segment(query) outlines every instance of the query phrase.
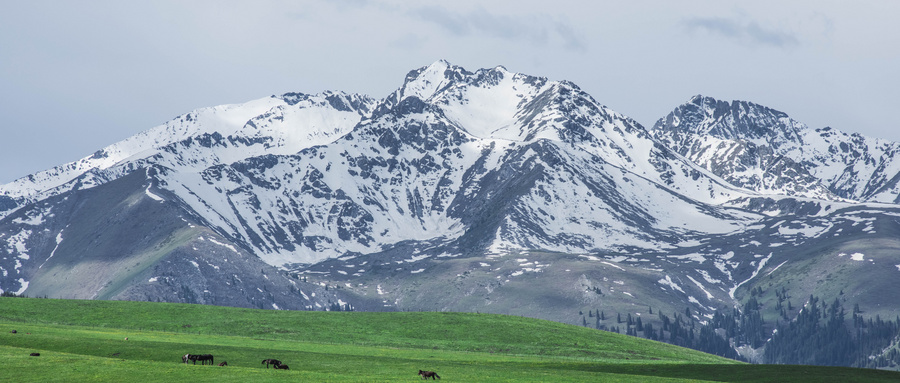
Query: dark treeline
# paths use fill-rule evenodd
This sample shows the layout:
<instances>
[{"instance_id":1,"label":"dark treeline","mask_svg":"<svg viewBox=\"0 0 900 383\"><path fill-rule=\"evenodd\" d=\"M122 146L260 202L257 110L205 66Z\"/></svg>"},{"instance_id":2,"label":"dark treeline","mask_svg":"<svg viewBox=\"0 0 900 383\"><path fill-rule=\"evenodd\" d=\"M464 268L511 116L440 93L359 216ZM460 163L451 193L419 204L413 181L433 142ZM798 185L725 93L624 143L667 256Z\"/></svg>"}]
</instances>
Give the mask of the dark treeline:
<instances>
[{"instance_id":1,"label":"dark treeline","mask_svg":"<svg viewBox=\"0 0 900 383\"><path fill-rule=\"evenodd\" d=\"M887 321L879 317L864 319L857 304L848 320L845 310L837 298L830 305L811 295L808 302L794 320L778 323L771 342L765 349L764 363L803 364L875 368L900 366L900 354L897 349L898 333L900 333L900 317Z\"/></svg>"},{"instance_id":2,"label":"dark treeline","mask_svg":"<svg viewBox=\"0 0 900 383\"><path fill-rule=\"evenodd\" d=\"M763 293L760 289L752 291L751 296L741 308L717 310L711 318L701 324L691 314L689 309L670 316L658 310L655 315L612 314L608 316L600 310L590 311L582 317L582 324L590 327L669 343L737 360L747 360L736 352L736 348L745 346L762 351L760 360L752 361L770 364L793 364L880 368L900 366L900 316L890 321L880 317L864 318L857 304L849 315L837 298L830 305L812 295L794 319L787 315L793 308L784 291L776 291L777 298L775 310L777 318L768 322L763 319L762 306L756 298Z\"/></svg>"},{"instance_id":3,"label":"dark treeline","mask_svg":"<svg viewBox=\"0 0 900 383\"><path fill-rule=\"evenodd\" d=\"M674 313L671 317L658 309L655 314L650 314L653 308L648 308L648 318L654 318L653 322L658 323L657 327L640 316L629 313L624 316L618 313L615 314L615 325L609 324L613 319L607 318L604 312L597 310L595 316L593 311L589 311L588 317L594 319L595 328L664 342L705 352L737 360L745 360L735 351L730 342L725 336L730 333L736 333L736 322L732 313L725 315L717 312L713 319L705 324L701 324L695 320L687 308L684 313ZM587 326L587 317L582 317L582 324Z\"/></svg>"}]
</instances>

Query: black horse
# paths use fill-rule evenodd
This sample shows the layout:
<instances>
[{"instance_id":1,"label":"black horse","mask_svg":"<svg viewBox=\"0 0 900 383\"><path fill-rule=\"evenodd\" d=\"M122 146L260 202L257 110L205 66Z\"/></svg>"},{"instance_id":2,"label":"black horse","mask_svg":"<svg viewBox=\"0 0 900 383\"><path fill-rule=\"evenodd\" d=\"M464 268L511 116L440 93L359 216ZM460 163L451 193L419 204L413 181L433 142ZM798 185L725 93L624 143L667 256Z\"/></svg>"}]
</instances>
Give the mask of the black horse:
<instances>
[{"instance_id":1,"label":"black horse","mask_svg":"<svg viewBox=\"0 0 900 383\"><path fill-rule=\"evenodd\" d=\"M289 366L285 364L279 364L274 366L274 369L280 369L289 370Z\"/></svg>"},{"instance_id":2,"label":"black horse","mask_svg":"<svg viewBox=\"0 0 900 383\"><path fill-rule=\"evenodd\" d=\"M262 361L261 364L265 364L267 369L268 369L270 364L275 366L275 368L277 368L282 364L281 361L280 361L276 359L266 359Z\"/></svg>"},{"instance_id":3,"label":"black horse","mask_svg":"<svg viewBox=\"0 0 900 383\"><path fill-rule=\"evenodd\" d=\"M196 357L195 364L196 362L197 361L201 361L201 365L203 365L207 363L205 362L209 362L210 365L214 364L214 359L213 355L209 354L205 354L201 355L197 355L194 357Z\"/></svg>"},{"instance_id":4,"label":"black horse","mask_svg":"<svg viewBox=\"0 0 900 383\"><path fill-rule=\"evenodd\" d=\"M440 379L440 376L436 373L432 371L427 371L419 370L419 375L423 377L421 378L427 380L430 376L431 380Z\"/></svg>"},{"instance_id":5,"label":"black horse","mask_svg":"<svg viewBox=\"0 0 900 383\"><path fill-rule=\"evenodd\" d=\"M203 355L195 354L186 354L181 358L186 365L191 360L195 366L197 361L201 361L201 365L204 365L208 361L210 365L214 364L214 359L213 355L209 354L201 354Z\"/></svg>"}]
</instances>

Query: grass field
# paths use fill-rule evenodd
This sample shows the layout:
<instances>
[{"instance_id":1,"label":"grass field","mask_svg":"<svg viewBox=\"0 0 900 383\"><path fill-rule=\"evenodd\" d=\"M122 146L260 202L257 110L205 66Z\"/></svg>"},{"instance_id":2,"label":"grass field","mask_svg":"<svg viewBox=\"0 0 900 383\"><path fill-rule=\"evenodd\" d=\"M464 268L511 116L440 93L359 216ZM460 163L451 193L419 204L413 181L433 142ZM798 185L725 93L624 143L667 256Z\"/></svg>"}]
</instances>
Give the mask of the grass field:
<instances>
[{"instance_id":1,"label":"grass field","mask_svg":"<svg viewBox=\"0 0 900 383\"><path fill-rule=\"evenodd\" d=\"M794 366L749 365L657 342L546 321L500 315L453 313L389 313L301 312L241 309L210 306L162 303L0 298L0 382L164 381L225 382L307 381L312 382L391 382L420 380L417 370L436 370L443 381L470 382L647 382L726 381L735 382L854 382L899 381L900 373L860 369ZM214 354L215 362L228 361L228 367L181 364L182 354ZM267 358L279 359L290 366L290 371L267 369L259 362ZM40 357L28 356L37 351Z\"/></svg>"}]
</instances>

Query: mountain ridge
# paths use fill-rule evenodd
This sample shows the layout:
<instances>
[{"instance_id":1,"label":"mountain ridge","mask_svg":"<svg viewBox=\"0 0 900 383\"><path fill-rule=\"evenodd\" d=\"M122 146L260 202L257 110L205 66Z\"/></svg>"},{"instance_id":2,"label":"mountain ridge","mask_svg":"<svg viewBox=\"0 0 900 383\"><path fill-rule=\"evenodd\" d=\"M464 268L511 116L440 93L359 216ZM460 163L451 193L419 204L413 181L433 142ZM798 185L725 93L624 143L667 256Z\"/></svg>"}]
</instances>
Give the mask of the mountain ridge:
<instances>
[{"instance_id":1,"label":"mountain ridge","mask_svg":"<svg viewBox=\"0 0 900 383\"><path fill-rule=\"evenodd\" d=\"M892 235L900 232L897 181L894 143L824 129L813 130L776 110L748 102L726 102L697 95L649 128L602 105L573 83L514 73L501 66L471 72L443 60L409 72L398 89L382 99L331 91L316 94L288 93L239 104L199 109L72 163L0 187L0 290L87 299L153 299L264 308L477 311L518 314L576 324L572 312L599 309L638 315L637 305L689 315L694 321L707 322L721 307L742 307L749 294L774 295L767 281L779 281L797 297L852 291L856 302L882 302L859 275L880 266L874 286L883 286L900 264ZM99 259L109 272L93 274L82 271L60 278L69 264L84 270ZM790 313L763 304L770 321L800 313L800 302ZM897 307L880 303L869 312L892 316ZM801 276L805 270L820 270L827 283ZM133 260L127 265L111 258Z\"/></svg>"},{"instance_id":2,"label":"mountain ridge","mask_svg":"<svg viewBox=\"0 0 900 383\"><path fill-rule=\"evenodd\" d=\"M736 185L760 192L812 197L817 199L897 203L900 175L900 164L895 158L900 148L898 143L846 133L830 128L812 129L779 111L744 101L726 102L698 95L657 121L650 130L655 137L687 158Z\"/></svg>"},{"instance_id":3,"label":"mountain ridge","mask_svg":"<svg viewBox=\"0 0 900 383\"><path fill-rule=\"evenodd\" d=\"M329 136L345 133L348 124L351 128L356 123L348 114L360 114L346 105L357 105L362 113L368 113L372 100L365 96L327 91L316 95L293 93L259 99L241 104L232 104L197 109L177 117L162 125L150 129L99 150L87 157L21 178L0 186L0 191L7 200L17 205L39 198L42 191L58 192L80 187L89 187L95 184L90 182L84 185L70 183L79 177L91 172L95 174L111 173L110 177L116 178L141 166L141 160L159 157L160 152L180 154L190 147L209 149L214 146L252 151L248 154L240 153L204 152L196 153L187 161L174 158L167 165L171 167L206 167L213 164L233 162L238 159L258 154L281 150L289 153L299 149L289 144L302 144L303 140L291 136L293 132L278 128L278 123L284 121L286 111L288 120L298 117L289 114L329 105L336 113L326 116L317 116L320 127L331 126L332 132L314 131L303 137L315 144L315 138L325 136L319 140L327 142ZM0 217L11 210L0 210ZM206 162L191 164L189 160ZM137 165L128 167L129 162ZM98 181L106 182L107 178Z\"/></svg>"}]
</instances>

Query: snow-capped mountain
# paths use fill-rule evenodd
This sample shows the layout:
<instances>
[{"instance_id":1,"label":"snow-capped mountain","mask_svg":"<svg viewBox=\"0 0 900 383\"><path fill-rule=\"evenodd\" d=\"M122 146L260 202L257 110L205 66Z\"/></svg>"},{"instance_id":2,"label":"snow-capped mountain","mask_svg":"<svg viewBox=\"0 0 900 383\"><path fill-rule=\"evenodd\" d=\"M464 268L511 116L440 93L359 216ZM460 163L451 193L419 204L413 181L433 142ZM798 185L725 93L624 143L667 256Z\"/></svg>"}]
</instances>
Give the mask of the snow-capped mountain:
<instances>
[{"instance_id":1,"label":"snow-capped mountain","mask_svg":"<svg viewBox=\"0 0 900 383\"><path fill-rule=\"evenodd\" d=\"M294 155L266 155L206 169L202 172L160 171L161 186L172 191L229 238L246 245L270 264L313 263L349 253L372 253L389 244L413 240L441 240L449 244L465 241L448 255L472 252L471 246L515 249L538 248L567 252L640 245L661 240L678 242L693 231L729 232L742 228L743 213L707 209L705 204L730 200L744 195L658 145L638 124L601 106L572 84L510 73L501 67L471 73L443 61L409 74L403 87L386 99L350 133L329 144L307 148Z\"/></svg>"},{"instance_id":2,"label":"snow-capped mountain","mask_svg":"<svg viewBox=\"0 0 900 383\"><path fill-rule=\"evenodd\" d=\"M654 137L677 152L735 185L766 194L781 194L823 199L843 199L873 202L897 203L900 195L900 156L900 144L884 140L864 137L858 134L847 134L831 128L812 129L792 119L784 113L759 105L742 101L727 102L696 95L688 102L680 106L656 123L652 130Z\"/></svg>"},{"instance_id":3,"label":"snow-capped mountain","mask_svg":"<svg viewBox=\"0 0 900 383\"><path fill-rule=\"evenodd\" d=\"M193 220L197 213L179 206L176 212L166 212L163 218L153 218L153 209L135 209L143 201L162 202L165 190L153 191L159 172L193 173L221 164L273 153L294 153L304 148L329 142L351 130L375 106L375 101L365 96L326 91L317 96L295 93L269 97L242 104L199 109L98 151L89 157L25 177L0 187L0 243L4 252L0 260L0 290L74 298L116 297L134 299L157 299L254 306L265 300L263 307L302 308L328 304L327 300L299 302L266 294L234 296L219 288L220 299L203 299L213 285L221 284L222 261L206 272L211 274L202 285L186 281L193 289L158 288L160 283L174 278L147 275L143 282L151 294L128 292L128 285L137 283L136 274L148 273L147 268L166 269L159 263L197 265L185 259L209 256L195 242L208 243L198 231L171 243L176 227L191 228L204 224ZM240 254L230 258L244 260L236 269L275 269L251 253L234 250ZM251 285L274 285L271 289L288 290L295 282L284 279L277 283L258 275L242 277ZM72 259L62 262L54 273L48 273L55 261L73 257L90 268L80 273L71 269ZM108 274L90 270L100 264L121 265L126 259L141 267L113 268ZM109 222L121 222L121 217L128 217L135 222L126 229L119 226L109 227ZM124 197L123 192L131 199L112 212L108 210L109 204ZM93 239L87 243L70 233L79 231ZM219 237L226 248L239 249L243 244L232 244ZM98 218L99 211L105 211L116 219ZM39 287L29 284L36 280L52 281ZM110 261L108 252L114 252L118 262ZM113 293L104 292L111 284L116 285ZM143 226L159 220L173 222ZM81 244L67 252L66 248L76 243ZM175 274L182 274L184 269L173 268ZM169 195L173 201L181 201L177 195ZM58 278L60 272L72 278ZM89 203L85 200L103 199Z\"/></svg>"},{"instance_id":4,"label":"snow-capped mountain","mask_svg":"<svg viewBox=\"0 0 900 383\"><path fill-rule=\"evenodd\" d=\"M316 96L296 93L269 97L241 104L203 108L180 116L166 123L99 150L91 156L24 177L0 187L0 218L10 213L17 207L46 197L102 184L144 167L156 165L179 171L199 171L214 165L225 164L266 154L292 154L304 148L327 143L348 132L375 106L375 100L361 95L336 92L325 92Z\"/></svg>"},{"instance_id":5,"label":"snow-capped mountain","mask_svg":"<svg viewBox=\"0 0 900 383\"><path fill-rule=\"evenodd\" d=\"M797 297L852 289L859 302L882 302L876 291L892 282L900 264L893 233L900 233L895 143L843 134L831 129L812 130L774 110L747 102L723 102L698 96L660 120L651 131L602 105L573 83L511 72L501 66L471 72L443 61L409 72L399 89L381 99L337 92L273 96L241 104L199 109L73 162L0 186L0 290L67 298L159 300L287 309L454 310L511 313L574 323L573 312L599 307L628 314L637 306L692 313L703 322L718 308L736 305L770 281L784 281ZM840 275L841 287L802 274L811 270ZM895 305L877 305L871 312L894 314ZM880 276L862 283L862 272Z\"/></svg>"}]
</instances>

